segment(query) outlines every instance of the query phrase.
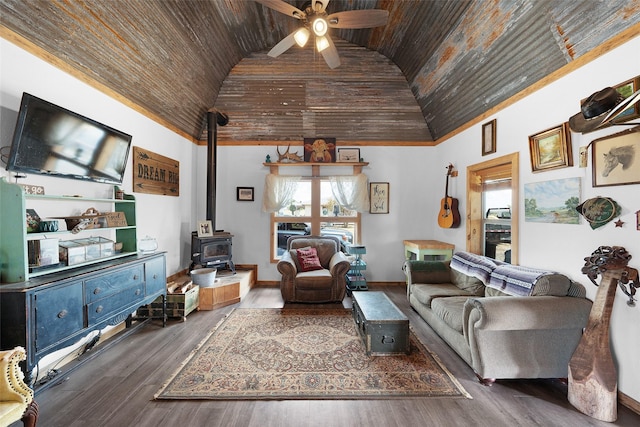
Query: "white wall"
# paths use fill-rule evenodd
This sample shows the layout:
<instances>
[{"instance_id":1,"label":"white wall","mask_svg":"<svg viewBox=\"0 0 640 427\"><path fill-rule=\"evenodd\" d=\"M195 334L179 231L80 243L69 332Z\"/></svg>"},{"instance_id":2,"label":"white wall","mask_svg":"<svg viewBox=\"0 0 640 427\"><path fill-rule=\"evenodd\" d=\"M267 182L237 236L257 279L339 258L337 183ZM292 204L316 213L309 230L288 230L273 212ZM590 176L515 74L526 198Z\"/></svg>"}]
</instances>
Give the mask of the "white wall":
<instances>
[{"instance_id":1,"label":"white wall","mask_svg":"<svg viewBox=\"0 0 640 427\"><path fill-rule=\"evenodd\" d=\"M197 189L192 185L196 172L193 166L195 153L194 144L106 95L43 61L3 39L0 39L0 110L2 114L0 118L0 147L10 146L22 94L26 92L113 127L133 136L132 144L180 161L180 197L175 197L134 193L137 201L137 223L138 239L148 235L157 238L160 251L167 251L167 274L172 274L188 266L190 262L190 231L194 225L194 214L191 208ZM30 175L20 183L43 185L47 194L78 194L87 197L107 197L113 194L113 186L38 175ZM124 181L121 187L128 193L132 193L132 153L130 153ZM3 163L0 167L0 176L13 180Z\"/></svg>"},{"instance_id":2,"label":"white wall","mask_svg":"<svg viewBox=\"0 0 640 427\"><path fill-rule=\"evenodd\" d=\"M591 157L587 168L578 168L579 147L588 145L592 140L630 128L617 126L587 134L571 134L574 163L573 167L538 173L531 173L528 136L561 124L579 111L580 100L607 86L612 86L640 74L640 36L565 77L534 93L512 106L487 119L497 118L497 151L494 155L482 157L480 153L481 125L475 126L437 147L437 157L441 162L452 161L460 170L460 176L454 180L452 195L465 200L466 166L514 152L520 152L520 249L519 263L523 265L543 267L561 272L586 286L589 299L595 298L597 288L580 272L585 258L600 246L624 246L633 257L630 263L631 267L640 268L640 231L636 230L636 211L640 209L640 184L592 188ZM616 228L613 222L593 231L583 218L579 225L545 224L524 221L524 184L571 177L581 177L581 201L598 196L612 197L622 208L621 220L625 222L622 228ZM626 305L626 296L618 289L613 312L611 331L612 347L619 371L619 390L640 402L640 366L637 362L637 356L640 352L640 335L634 328L640 321L640 306L630 307ZM454 243L457 249L464 249L466 241L464 229L446 230L434 226L432 238ZM432 219L439 208L434 205L427 216ZM634 168L640 168L640 159L637 152ZM461 203L461 216L465 216L465 203Z\"/></svg>"},{"instance_id":3,"label":"white wall","mask_svg":"<svg viewBox=\"0 0 640 427\"><path fill-rule=\"evenodd\" d=\"M437 239L455 244L458 251L466 247L465 229L440 229L436 220L448 163L452 162L461 174L450 182L450 195L460 200L461 216L465 217L466 166L509 153L520 152L521 194L525 183L572 177L582 177L582 200L599 195L612 197L622 206L624 226L616 229L612 223L594 232L584 221L578 225L540 224L525 222L522 214L520 225L520 264L557 270L584 284L592 300L597 290L580 272L584 258L601 245L622 245L634 256L631 265L640 268L640 232L635 230L635 211L640 209L640 185L592 188L590 168L573 167L536 174L530 172L528 136L562 123L579 111L579 100L606 86L614 85L640 73L640 37L635 39L497 114L497 153L481 157L481 123L436 147L361 147L361 156L371 164L364 171L371 181L390 182L390 214L362 214L363 235L361 243L367 246L367 277L373 281L402 281L403 239ZM168 275L188 266L190 233L196 221L205 217L206 148L196 146L116 101L5 41L0 39L0 112L0 146L10 145L7 126L12 127L22 92L26 91L134 135L133 144L180 161L181 177L180 197L137 194L139 237L149 234L157 238L161 249L167 251ZM269 172L262 164L267 154L276 159L275 147L245 147L220 145L218 149L217 228L234 233L234 262L259 265L258 280L279 280L277 269L269 261L269 215L261 211L264 176ZM626 307L624 295L619 292L613 311L612 345L619 371L619 390L640 402L640 366L635 358L640 352L640 336L634 328L640 321L640 307ZM67 194L70 184L77 193L103 195L109 186L31 175L25 182L42 185L52 194ZM599 137L621 129L613 128L586 135L572 134L574 164L578 164L578 148ZM255 187L255 200L251 202L236 202L237 186ZM123 188L131 193L131 159ZM2 166L0 176L9 176Z\"/></svg>"}]
</instances>

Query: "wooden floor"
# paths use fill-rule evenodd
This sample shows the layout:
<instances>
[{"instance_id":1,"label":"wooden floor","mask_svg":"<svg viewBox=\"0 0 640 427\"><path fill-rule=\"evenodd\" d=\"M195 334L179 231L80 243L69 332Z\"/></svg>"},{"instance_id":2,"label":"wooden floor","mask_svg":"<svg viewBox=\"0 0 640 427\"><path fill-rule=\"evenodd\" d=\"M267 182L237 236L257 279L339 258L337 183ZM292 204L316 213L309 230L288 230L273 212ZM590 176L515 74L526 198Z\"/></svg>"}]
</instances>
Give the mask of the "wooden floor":
<instances>
[{"instance_id":1,"label":"wooden floor","mask_svg":"<svg viewBox=\"0 0 640 427\"><path fill-rule=\"evenodd\" d=\"M82 427L105 426L257 426L317 426L321 427L344 426L488 426L640 426L640 416L620 405L617 423L600 422L578 412L567 402L567 386L556 380L499 381L490 388L479 384L472 371L409 307L402 286L374 287L372 290L384 290L409 318L417 334L435 352L474 398L421 398L378 400L252 401L154 401L153 396L168 377L212 328L234 307L283 307L279 289L268 287L253 288L241 303L211 311L201 311L190 314L186 322L170 320L165 329L158 320L143 326L136 332L120 340L73 371L53 380L50 387L37 393L36 398L40 407L39 426ZM352 305L348 297L343 303L346 308Z\"/></svg>"}]
</instances>

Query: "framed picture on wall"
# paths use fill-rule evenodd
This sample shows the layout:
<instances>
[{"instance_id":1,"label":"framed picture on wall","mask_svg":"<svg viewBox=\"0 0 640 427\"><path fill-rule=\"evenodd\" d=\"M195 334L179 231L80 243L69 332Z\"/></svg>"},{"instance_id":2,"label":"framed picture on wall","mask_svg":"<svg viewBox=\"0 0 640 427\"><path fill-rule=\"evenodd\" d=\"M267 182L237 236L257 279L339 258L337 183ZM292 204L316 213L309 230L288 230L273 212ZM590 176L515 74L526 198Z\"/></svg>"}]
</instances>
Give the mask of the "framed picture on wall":
<instances>
[{"instance_id":1,"label":"framed picture on wall","mask_svg":"<svg viewBox=\"0 0 640 427\"><path fill-rule=\"evenodd\" d=\"M617 185L636 184L640 183L640 149L640 126L639 126L592 141L592 187L612 186Z\"/></svg>"},{"instance_id":2,"label":"framed picture on wall","mask_svg":"<svg viewBox=\"0 0 640 427\"><path fill-rule=\"evenodd\" d=\"M618 92L626 98L630 96L634 93L639 90L640 86L640 75L619 84L614 87ZM612 120L612 123L623 123L640 117L640 103L635 103L635 105L629 108L618 115L616 119Z\"/></svg>"},{"instance_id":3,"label":"framed picture on wall","mask_svg":"<svg viewBox=\"0 0 640 427\"><path fill-rule=\"evenodd\" d=\"M538 172L567 167L573 166L573 162L570 132L568 122L530 136L529 137L529 143L532 172Z\"/></svg>"},{"instance_id":4,"label":"framed picture on wall","mask_svg":"<svg viewBox=\"0 0 640 427\"><path fill-rule=\"evenodd\" d=\"M495 119L482 125L482 155L492 154L496 152L496 126L497 120Z\"/></svg>"},{"instance_id":5,"label":"framed picture on wall","mask_svg":"<svg viewBox=\"0 0 640 427\"><path fill-rule=\"evenodd\" d=\"M237 201L254 201L254 187L237 187Z\"/></svg>"},{"instance_id":6,"label":"framed picture on wall","mask_svg":"<svg viewBox=\"0 0 640 427\"><path fill-rule=\"evenodd\" d=\"M370 213L379 214L389 214L389 182L370 182Z\"/></svg>"}]
</instances>

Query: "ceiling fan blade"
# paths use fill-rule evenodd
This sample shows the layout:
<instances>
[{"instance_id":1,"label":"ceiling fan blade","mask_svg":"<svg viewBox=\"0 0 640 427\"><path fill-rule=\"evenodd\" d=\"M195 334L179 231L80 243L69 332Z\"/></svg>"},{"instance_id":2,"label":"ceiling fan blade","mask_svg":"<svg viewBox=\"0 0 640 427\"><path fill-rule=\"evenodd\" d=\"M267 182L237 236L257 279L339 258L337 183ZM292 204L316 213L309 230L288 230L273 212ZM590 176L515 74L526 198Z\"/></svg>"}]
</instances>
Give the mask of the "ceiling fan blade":
<instances>
[{"instance_id":1,"label":"ceiling fan blade","mask_svg":"<svg viewBox=\"0 0 640 427\"><path fill-rule=\"evenodd\" d=\"M389 14L388 10L373 9L369 10L356 10L339 12L331 14L327 18L330 28L343 28L348 29L371 28L386 25Z\"/></svg>"},{"instance_id":2,"label":"ceiling fan blade","mask_svg":"<svg viewBox=\"0 0 640 427\"><path fill-rule=\"evenodd\" d=\"M312 10L319 12L324 12L330 0L312 0ZM319 11L316 9L318 4L319 4L320 9Z\"/></svg>"},{"instance_id":3,"label":"ceiling fan blade","mask_svg":"<svg viewBox=\"0 0 640 427\"><path fill-rule=\"evenodd\" d=\"M268 56L273 57L273 58L277 57L286 51L290 48L296 43L295 38L295 34L297 30L288 35L277 44L268 52Z\"/></svg>"},{"instance_id":4,"label":"ceiling fan blade","mask_svg":"<svg viewBox=\"0 0 640 427\"><path fill-rule=\"evenodd\" d=\"M327 40L330 45L325 49L320 52L325 60L328 66L332 69L337 68L341 64L337 49L334 44L331 38L328 35L324 36Z\"/></svg>"},{"instance_id":5,"label":"ceiling fan blade","mask_svg":"<svg viewBox=\"0 0 640 427\"><path fill-rule=\"evenodd\" d=\"M302 19L306 17L306 15L303 11L288 3L282 0L254 0L257 2L262 4L267 7L282 13L293 17L298 19Z\"/></svg>"}]
</instances>

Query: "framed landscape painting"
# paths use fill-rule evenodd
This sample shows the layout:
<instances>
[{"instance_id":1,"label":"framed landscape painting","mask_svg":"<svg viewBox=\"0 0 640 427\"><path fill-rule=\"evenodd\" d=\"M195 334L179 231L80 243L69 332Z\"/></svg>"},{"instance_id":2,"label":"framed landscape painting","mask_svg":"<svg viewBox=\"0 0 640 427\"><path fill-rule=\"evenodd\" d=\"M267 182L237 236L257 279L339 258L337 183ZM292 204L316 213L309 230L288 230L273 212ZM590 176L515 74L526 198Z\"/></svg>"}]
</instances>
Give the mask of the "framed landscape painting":
<instances>
[{"instance_id":1,"label":"framed landscape painting","mask_svg":"<svg viewBox=\"0 0 640 427\"><path fill-rule=\"evenodd\" d=\"M579 224L579 215L575 208L580 204L580 195L581 179L579 178L570 178L531 183L524 184L525 210L525 221L530 222L548 223L569 224Z\"/></svg>"},{"instance_id":2,"label":"framed landscape painting","mask_svg":"<svg viewBox=\"0 0 640 427\"><path fill-rule=\"evenodd\" d=\"M573 165L571 142L571 137L568 123L566 122L558 126L538 133L534 135L529 136L529 144L531 160L532 172L540 172L560 168L569 167Z\"/></svg>"}]
</instances>

